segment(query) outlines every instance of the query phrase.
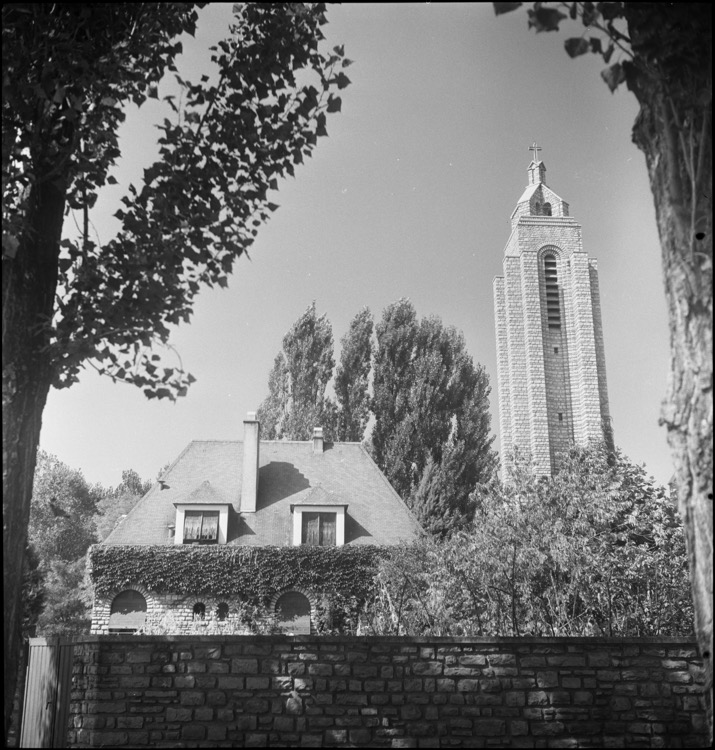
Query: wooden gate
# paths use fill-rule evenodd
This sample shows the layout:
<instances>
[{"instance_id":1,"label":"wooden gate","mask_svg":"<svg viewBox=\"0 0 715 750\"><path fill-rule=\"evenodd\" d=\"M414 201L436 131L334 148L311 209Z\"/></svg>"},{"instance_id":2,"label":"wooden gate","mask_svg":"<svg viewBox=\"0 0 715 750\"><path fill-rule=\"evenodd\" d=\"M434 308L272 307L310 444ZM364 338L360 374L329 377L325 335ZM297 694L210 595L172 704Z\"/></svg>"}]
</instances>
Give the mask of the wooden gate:
<instances>
[{"instance_id":1,"label":"wooden gate","mask_svg":"<svg viewBox=\"0 0 715 750\"><path fill-rule=\"evenodd\" d=\"M41 638L29 638L29 654L24 696L19 748L66 748L66 740L70 698L74 638L57 637Z\"/></svg>"}]
</instances>

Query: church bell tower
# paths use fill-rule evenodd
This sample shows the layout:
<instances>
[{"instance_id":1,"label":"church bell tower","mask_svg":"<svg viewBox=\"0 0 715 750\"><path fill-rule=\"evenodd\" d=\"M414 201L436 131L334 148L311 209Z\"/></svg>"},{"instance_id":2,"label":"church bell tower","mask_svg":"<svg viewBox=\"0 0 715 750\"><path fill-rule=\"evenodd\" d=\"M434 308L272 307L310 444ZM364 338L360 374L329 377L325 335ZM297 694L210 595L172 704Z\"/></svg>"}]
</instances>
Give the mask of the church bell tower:
<instances>
[{"instance_id":1,"label":"church bell tower","mask_svg":"<svg viewBox=\"0 0 715 750\"><path fill-rule=\"evenodd\" d=\"M606 381L604 347L596 260L588 257L582 246L581 227L569 214L569 205L546 185L546 166L537 156L541 148L534 143L532 160L528 168L528 184L511 216L511 234L507 243L503 262L504 274L494 279L494 289L502 466L502 475L507 476L514 449L530 457L538 474L551 475L558 469L558 457L573 445L586 445L593 441L605 441L612 448L612 439Z\"/></svg>"}]
</instances>

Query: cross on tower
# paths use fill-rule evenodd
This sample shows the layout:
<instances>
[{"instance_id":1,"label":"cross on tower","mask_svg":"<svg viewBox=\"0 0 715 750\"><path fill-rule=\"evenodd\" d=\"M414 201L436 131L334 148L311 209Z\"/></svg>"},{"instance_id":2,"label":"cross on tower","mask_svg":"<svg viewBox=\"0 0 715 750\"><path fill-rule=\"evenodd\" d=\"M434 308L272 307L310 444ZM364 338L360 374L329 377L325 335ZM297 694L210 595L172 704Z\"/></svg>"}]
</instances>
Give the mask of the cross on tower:
<instances>
[{"instance_id":1,"label":"cross on tower","mask_svg":"<svg viewBox=\"0 0 715 750\"><path fill-rule=\"evenodd\" d=\"M527 149L534 152L533 155L533 161L538 163L538 152L542 150L542 148L537 145L535 141L532 146Z\"/></svg>"}]
</instances>

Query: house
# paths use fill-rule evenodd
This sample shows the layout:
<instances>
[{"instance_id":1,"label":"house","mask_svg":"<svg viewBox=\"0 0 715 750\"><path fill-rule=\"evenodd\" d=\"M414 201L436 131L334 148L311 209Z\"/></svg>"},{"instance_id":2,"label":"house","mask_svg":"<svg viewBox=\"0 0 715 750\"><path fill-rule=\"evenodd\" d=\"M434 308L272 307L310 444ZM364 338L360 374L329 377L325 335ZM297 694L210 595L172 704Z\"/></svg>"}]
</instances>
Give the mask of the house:
<instances>
[{"instance_id":1,"label":"house","mask_svg":"<svg viewBox=\"0 0 715 750\"><path fill-rule=\"evenodd\" d=\"M244 441L193 441L101 545L95 546L90 555L95 593L92 621L92 633L131 631L170 613L174 628L180 632L198 621L226 622L260 595L263 605L287 622L291 632L315 632L320 615L325 619L326 597L348 601L349 575L358 583L358 571L370 569L376 549L411 543L423 532L418 522L360 443L331 443L324 440L321 427L315 429L312 441L262 441L255 413L250 412L244 423ZM277 573L272 580L265 568L273 566Z\"/></svg>"}]
</instances>

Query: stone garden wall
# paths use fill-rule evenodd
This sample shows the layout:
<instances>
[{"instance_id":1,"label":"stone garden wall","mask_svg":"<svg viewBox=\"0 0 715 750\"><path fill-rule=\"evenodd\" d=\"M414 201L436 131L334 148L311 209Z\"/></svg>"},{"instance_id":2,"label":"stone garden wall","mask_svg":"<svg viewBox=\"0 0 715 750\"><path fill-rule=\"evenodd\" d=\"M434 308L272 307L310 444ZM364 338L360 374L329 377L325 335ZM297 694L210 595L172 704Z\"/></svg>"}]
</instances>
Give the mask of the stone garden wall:
<instances>
[{"instance_id":1,"label":"stone garden wall","mask_svg":"<svg viewBox=\"0 0 715 750\"><path fill-rule=\"evenodd\" d=\"M79 638L75 650L68 742L69 747L286 747L698 747L707 745L705 708L702 695L703 673L694 642L673 638L616 639L594 638L456 638L268 636L152 636L110 635Z\"/></svg>"}]
</instances>

